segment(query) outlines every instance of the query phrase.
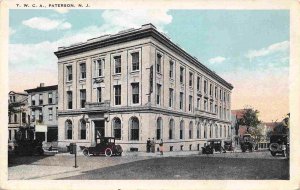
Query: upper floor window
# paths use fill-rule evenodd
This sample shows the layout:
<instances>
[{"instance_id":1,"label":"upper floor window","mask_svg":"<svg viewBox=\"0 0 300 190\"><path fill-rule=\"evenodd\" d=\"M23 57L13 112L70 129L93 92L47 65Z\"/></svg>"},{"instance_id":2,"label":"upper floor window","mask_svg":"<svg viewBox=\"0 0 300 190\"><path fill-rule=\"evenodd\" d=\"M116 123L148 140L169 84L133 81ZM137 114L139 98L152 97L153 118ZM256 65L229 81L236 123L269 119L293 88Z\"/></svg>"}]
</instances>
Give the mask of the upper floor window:
<instances>
[{"instance_id":1,"label":"upper floor window","mask_svg":"<svg viewBox=\"0 0 300 190\"><path fill-rule=\"evenodd\" d=\"M192 87L193 87L193 73L191 71L189 74L189 86Z\"/></svg>"},{"instance_id":2,"label":"upper floor window","mask_svg":"<svg viewBox=\"0 0 300 190\"><path fill-rule=\"evenodd\" d=\"M180 96L179 109L181 109L182 111L183 107L183 92L180 92Z\"/></svg>"},{"instance_id":3,"label":"upper floor window","mask_svg":"<svg viewBox=\"0 0 300 190\"><path fill-rule=\"evenodd\" d=\"M33 123L35 120L35 111L32 111L31 114L32 119L31 120Z\"/></svg>"},{"instance_id":4,"label":"upper floor window","mask_svg":"<svg viewBox=\"0 0 300 190\"><path fill-rule=\"evenodd\" d=\"M10 95L10 100L11 102L15 102L16 100L14 95L12 95L11 97Z\"/></svg>"},{"instance_id":5,"label":"upper floor window","mask_svg":"<svg viewBox=\"0 0 300 190\"><path fill-rule=\"evenodd\" d=\"M121 56L116 56L115 58L114 56L115 68L115 74L121 73Z\"/></svg>"},{"instance_id":6,"label":"upper floor window","mask_svg":"<svg viewBox=\"0 0 300 190\"><path fill-rule=\"evenodd\" d=\"M210 112L213 112L213 104L210 100Z\"/></svg>"},{"instance_id":7,"label":"upper floor window","mask_svg":"<svg viewBox=\"0 0 300 190\"><path fill-rule=\"evenodd\" d=\"M67 91L67 109L72 109L72 91Z\"/></svg>"},{"instance_id":8,"label":"upper floor window","mask_svg":"<svg viewBox=\"0 0 300 190\"><path fill-rule=\"evenodd\" d=\"M72 81L72 66L70 65L66 67L67 69L67 81Z\"/></svg>"},{"instance_id":9,"label":"upper floor window","mask_svg":"<svg viewBox=\"0 0 300 190\"><path fill-rule=\"evenodd\" d=\"M213 88L212 84L208 85L210 86L209 91L210 96L214 95L213 94Z\"/></svg>"},{"instance_id":10,"label":"upper floor window","mask_svg":"<svg viewBox=\"0 0 300 190\"><path fill-rule=\"evenodd\" d=\"M173 107L173 103L174 91L172 88L169 88L169 107Z\"/></svg>"},{"instance_id":11,"label":"upper floor window","mask_svg":"<svg viewBox=\"0 0 300 190\"><path fill-rule=\"evenodd\" d=\"M31 98L31 105L34 106L35 104L35 95L32 95Z\"/></svg>"},{"instance_id":12,"label":"upper floor window","mask_svg":"<svg viewBox=\"0 0 300 190\"><path fill-rule=\"evenodd\" d=\"M219 97L221 101L222 99L222 90L220 89L219 93L220 91L220 97Z\"/></svg>"},{"instance_id":13,"label":"upper floor window","mask_svg":"<svg viewBox=\"0 0 300 190\"><path fill-rule=\"evenodd\" d=\"M121 85L116 85L114 86L115 94L115 105L121 105Z\"/></svg>"},{"instance_id":14,"label":"upper floor window","mask_svg":"<svg viewBox=\"0 0 300 190\"><path fill-rule=\"evenodd\" d=\"M189 111L192 111L192 106L193 98L190 94L189 99Z\"/></svg>"},{"instance_id":15,"label":"upper floor window","mask_svg":"<svg viewBox=\"0 0 300 190\"><path fill-rule=\"evenodd\" d=\"M48 94L48 104L52 104L53 102L53 94L54 93L50 92Z\"/></svg>"},{"instance_id":16,"label":"upper floor window","mask_svg":"<svg viewBox=\"0 0 300 190\"><path fill-rule=\"evenodd\" d=\"M39 94L39 105L42 105L43 103L43 94Z\"/></svg>"},{"instance_id":17,"label":"upper floor window","mask_svg":"<svg viewBox=\"0 0 300 190\"><path fill-rule=\"evenodd\" d=\"M157 60L156 65L156 71L159 73L161 73L161 67L162 55L158 53L157 54L157 58L156 62Z\"/></svg>"},{"instance_id":18,"label":"upper floor window","mask_svg":"<svg viewBox=\"0 0 300 190\"><path fill-rule=\"evenodd\" d=\"M95 76L96 77L104 76L103 75L105 60L103 59L96 59L98 60L94 60Z\"/></svg>"},{"instance_id":19,"label":"upper floor window","mask_svg":"<svg viewBox=\"0 0 300 190\"><path fill-rule=\"evenodd\" d=\"M218 92L217 86L215 86L215 98L217 98L217 90Z\"/></svg>"},{"instance_id":20,"label":"upper floor window","mask_svg":"<svg viewBox=\"0 0 300 190\"><path fill-rule=\"evenodd\" d=\"M131 84L132 86L132 103L134 104L138 104L139 102L139 83L133 83Z\"/></svg>"},{"instance_id":21,"label":"upper floor window","mask_svg":"<svg viewBox=\"0 0 300 190\"><path fill-rule=\"evenodd\" d=\"M101 87L97 87L97 102L102 102L102 88Z\"/></svg>"},{"instance_id":22,"label":"upper floor window","mask_svg":"<svg viewBox=\"0 0 300 190\"><path fill-rule=\"evenodd\" d=\"M224 97L223 95L224 99L223 97L224 102L226 102L226 93L224 91Z\"/></svg>"},{"instance_id":23,"label":"upper floor window","mask_svg":"<svg viewBox=\"0 0 300 190\"><path fill-rule=\"evenodd\" d=\"M200 77L197 77L197 91L200 91Z\"/></svg>"},{"instance_id":24,"label":"upper floor window","mask_svg":"<svg viewBox=\"0 0 300 190\"><path fill-rule=\"evenodd\" d=\"M80 106L81 108L85 108L86 98L86 90L85 89L81 89L80 92Z\"/></svg>"},{"instance_id":25,"label":"upper floor window","mask_svg":"<svg viewBox=\"0 0 300 190\"><path fill-rule=\"evenodd\" d=\"M135 52L131 54L132 58L132 71L136 71L139 70L139 52Z\"/></svg>"},{"instance_id":26,"label":"upper floor window","mask_svg":"<svg viewBox=\"0 0 300 190\"><path fill-rule=\"evenodd\" d=\"M204 110L207 111L208 110L208 106L207 103L208 105L206 98L204 101Z\"/></svg>"},{"instance_id":27,"label":"upper floor window","mask_svg":"<svg viewBox=\"0 0 300 190\"><path fill-rule=\"evenodd\" d=\"M170 60L169 64L170 68L169 72L169 76L172 80L174 77L174 61Z\"/></svg>"},{"instance_id":28,"label":"upper floor window","mask_svg":"<svg viewBox=\"0 0 300 190\"><path fill-rule=\"evenodd\" d=\"M53 119L53 109L52 108L48 108L48 112L49 116L48 115L50 121L51 120Z\"/></svg>"},{"instance_id":29,"label":"upper floor window","mask_svg":"<svg viewBox=\"0 0 300 190\"><path fill-rule=\"evenodd\" d=\"M86 79L86 63L81 63L80 66L80 79Z\"/></svg>"},{"instance_id":30,"label":"upper floor window","mask_svg":"<svg viewBox=\"0 0 300 190\"><path fill-rule=\"evenodd\" d=\"M184 68L182 67L180 67L180 83L183 84L184 80Z\"/></svg>"},{"instance_id":31,"label":"upper floor window","mask_svg":"<svg viewBox=\"0 0 300 190\"><path fill-rule=\"evenodd\" d=\"M156 91L157 95L157 104L160 105L161 103L161 85L159 84L157 84L157 93Z\"/></svg>"},{"instance_id":32,"label":"upper floor window","mask_svg":"<svg viewBox=\"0 0 300 190\"><path fill-rule=\"evenodd\" d=\"M207 82L208 81L204 80L204 93L207 94Z\"/></svg>"},{"instance_id":33,"label":"upper floor window","mask_svg":"<svg viewBox=\"0 0 300 190\"><path fill-rule=\"evenodd\" d=\"M197 99L197 109L200 110L201 108L201 98L199 96Z\"/></svg>"}]
</instances>

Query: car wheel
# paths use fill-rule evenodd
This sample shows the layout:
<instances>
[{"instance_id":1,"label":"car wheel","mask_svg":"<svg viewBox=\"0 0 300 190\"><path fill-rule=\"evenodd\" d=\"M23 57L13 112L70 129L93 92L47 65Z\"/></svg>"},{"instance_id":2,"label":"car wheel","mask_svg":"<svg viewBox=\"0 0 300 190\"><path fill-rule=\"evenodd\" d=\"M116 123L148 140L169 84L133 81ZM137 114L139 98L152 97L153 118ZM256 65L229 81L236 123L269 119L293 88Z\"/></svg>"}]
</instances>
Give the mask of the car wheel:
<instances>
[{"instance_id":1,"label":"car wheel","mask_svg":"<svg viewBox=\"0 0 300 190\"><path fill-rule=\"evenodd\" d=\"M108 147L105 151L105 155L108 157L111 157L112 155L112 150L109 148Z\"/></svg>"},{"instance_id":2,"label":"car wheel","mask_svg":"<svg viewBox=\"0 0 300 190\"><path fill-rule=\"evenodd\" d=\"M84 149L83 152L84 156L90 156L88 149Z\"/></svg>"},{"instance_id":3,"label":"car wheel","mask_svg":"<svg viewBox=\"0 0 300 190\"><path fill-rule=\"evenodd\" d=\"M274 156L276 156L276 152L272 152L271 150L271 155Z\"/></svg>"}]
</instances>

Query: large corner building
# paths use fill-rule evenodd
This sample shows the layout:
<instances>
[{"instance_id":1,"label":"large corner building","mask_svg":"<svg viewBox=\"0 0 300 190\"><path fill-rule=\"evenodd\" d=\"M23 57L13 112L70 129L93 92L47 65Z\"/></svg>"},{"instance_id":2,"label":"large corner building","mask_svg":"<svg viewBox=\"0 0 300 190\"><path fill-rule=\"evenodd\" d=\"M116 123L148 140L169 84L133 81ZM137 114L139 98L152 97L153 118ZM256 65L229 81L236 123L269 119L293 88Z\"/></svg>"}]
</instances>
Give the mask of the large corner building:
<instances>
[{"instance_id":1,"label":"large corner building","mask_svg":"<svg viewBox=\"0 0 300 190\"><path fill-rule=\"evenodd\" d=\"M113 35L106 35L91 39L83 43L75 44L68 47L59 47L55 54L58 58L58 95L60 99L58 107L58 146L64 148L72 142L76 142L80 146L90 146L94 144L96 136L114 136L125 151L133 150L146 151L146 142L148 138L164 141L164 147L166 151L190 150L198 150L210 139L230 139L232 134L230 119L232 85L223 79L175 44L167 36L157 31L153 24L147 24L138 29L125 30Z\"/></svg>"}]
</instances>

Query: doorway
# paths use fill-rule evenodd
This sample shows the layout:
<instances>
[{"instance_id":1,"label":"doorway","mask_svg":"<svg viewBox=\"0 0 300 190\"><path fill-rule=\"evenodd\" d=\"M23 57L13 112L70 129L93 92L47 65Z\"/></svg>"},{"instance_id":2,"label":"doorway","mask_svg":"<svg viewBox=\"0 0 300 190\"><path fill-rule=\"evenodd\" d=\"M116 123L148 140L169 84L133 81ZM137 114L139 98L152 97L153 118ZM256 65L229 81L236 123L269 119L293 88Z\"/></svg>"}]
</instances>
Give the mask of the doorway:
<instances>
[{"instance_id":1,"label":"doorway","mask_svg":"<svg viewBox=\"0 0 300 190\"><path fill-rule=\"evenodd\" d=\"M96 120L95 119L94 124L95 129L94 138L96 142L96 138L103 137L105 136L105 124L104 120Z\"/></svg>"}]
</instances>

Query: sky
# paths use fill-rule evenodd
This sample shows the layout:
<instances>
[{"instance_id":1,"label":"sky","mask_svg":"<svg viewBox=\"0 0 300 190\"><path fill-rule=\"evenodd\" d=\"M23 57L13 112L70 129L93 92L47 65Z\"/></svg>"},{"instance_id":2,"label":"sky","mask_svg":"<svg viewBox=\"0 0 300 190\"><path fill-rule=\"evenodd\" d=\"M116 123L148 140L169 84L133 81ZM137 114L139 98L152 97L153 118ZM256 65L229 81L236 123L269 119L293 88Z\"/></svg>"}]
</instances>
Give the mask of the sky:
<instances>
[{"instance_id":1,"label":"sky","mask_svg":"<svg viewBox=\"0 0 300 190\"><path fill-rule=\"evenodd\" d=\"M159 10L134 10L62 9L35 10L26 9L10 9L9 16L9 90L20 91L36 87L42 82L48 85L57 84L57 59L53 52L60 46L66 46L105 34L112 34L128 28L137 28L146 23L152 23L162 32L169 36L171 40L191 55L197 57L200 62L208 67L234 86L232 93L232 109L242 109L249 106L260 111L259 117L263 122L280 121L289 111L288 100L289 88L289 11L283 10Z\"/></svg>"}]
</instances>

